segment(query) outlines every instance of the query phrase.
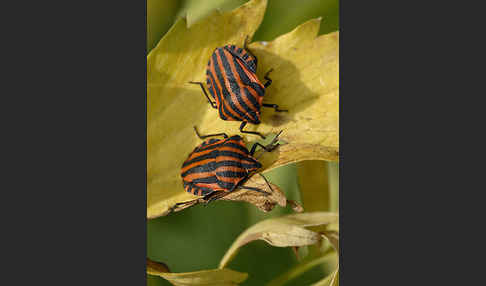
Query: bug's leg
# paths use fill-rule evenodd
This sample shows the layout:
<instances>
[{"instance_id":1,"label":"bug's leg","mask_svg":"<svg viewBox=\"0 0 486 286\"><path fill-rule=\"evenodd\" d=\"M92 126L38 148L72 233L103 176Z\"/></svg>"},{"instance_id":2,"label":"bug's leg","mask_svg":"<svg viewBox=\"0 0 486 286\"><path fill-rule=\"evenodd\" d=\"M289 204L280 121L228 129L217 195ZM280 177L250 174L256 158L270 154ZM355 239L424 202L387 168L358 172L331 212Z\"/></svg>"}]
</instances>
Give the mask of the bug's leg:
<instances>
[{"instance_id":1,"label":"bug's leg","mask_svg":"<svg viewBox=\"0 0 486 286\"><path fill-rule=\"evenodd\" d=\"M257 147L259 146L265 150L265 151L270 152L272 151L280 145L279 143L275 144L278 140L279 135L284 131L282 129L269 144L265 146L257 142L253 145L249 153L249 154L253 156L255 152Z\"/></svg>"},{"instance_id":2,"label":"bug's leg","mask_svg":"<svg viewBox=\"0 0 486 286\"><path fill-rule=\"evenodd\" d=\"M194 130L195 130L196 134L200 139L204 139L209 137L222 136L225 138L228 138L228 135L225 133L210 134L206 135L200 135L196 127L197 126L193 126Z\"/></svg>"},{"instance_id":3,"label":"bug's leg","mask_svg":"<svg viewBox=\"0 0 486 286\"><path fill-rule=\"evenodd\" d=\"M269 76L269 75L273 70L273 68L272 68L264 75L264 79L268 81L264 84L265 89L266 88L271 85L272 81L268 76Z\"/></svg>"},{"instance_id":4,"label":"bug's leg","mask_svg":"<svg viewBox=\"0 0 486 286\"><path fill-rule=\"evenodd\" d=\"M213 198L215 193L216 192L212 192L206 195L202 198L205 202L206 200L205 204L207 205L211 200L212 202L211 198Z\"/></svg>"},{"instance_id":5,"label":"bug's leg","mask_svg":"<svg viewBox=\"0 0 486 286\"><path fill-rule=\"evenodd\" d=\"M251 190L259 192L264 194L265 195L270 195L272 194L261 189L254 187L243 186L239 186L238 188ZM265 181L269 188L272 192L273 193L274 191L266 178L260 173L258 173Z\"/></svg>"},{"instance_id":6,"label":"bug's leg","mask_svg":"<svg viewBox=\"0 0 486 286\"><path fill-rule=\"evenodd\" d=\"M259 174L265 181L268 186L272 192L273 194L274 191L271 186L267 179L266 180L266 176L265 178L260 172Z\"/></svg>"},{"instance_id":7,"label":"bug's leg","mask_svg":"<svg viewBox=\"0 0 486 286\"><path fill-rule=\"evenodd\" d=\"M267 138L266 137L260 133L252 131L246 131L242 129L246 126L247 122L245 121L243 121L239 128L240 132L250 134L258 135L263 139Z\"/></svg>"},{"instance_id":8,"label":"bug's leg","mask_svg":"<svg viewBox=\"0 0 486 286\"><path fill-rule=\"evenodd\" d=\"M282 110L278 108L280 107L276 104L274 104L262 103L263 108L264 107L266 107L275 108L273 109L277 112L288 112L288 110Z\"/></svg>"},{"instance_id":9,"label":"bug's leg","mask_svg":"<svg viewBox=\"0 0 486 286\"><path fill-rule=\"evenodd\" d=\"M210 100L210 99L204 87L202 82L196 82L191 81L188 83L194 84L196 84L200 85L201 88L209 103L211 104L212 108L216 109L217 107L216 103Z\"/></svg>"},{"instance_id":10,"label":"bug's leg","mask_svg":"<svg viewBox=\"0 0 486 286\"><path fill-rule=\"evenodd\" d=\"M271 193L264 191L258 188L252 187L241 186L238 188L243 189L244 189L256 191L260 193L263 193L265 195L270 195Z\"/></svg>"},{"instance_id":11,"label":"bug's leg","mask_svg":"<svg viewBox=\"0 0 486 286\"><path fill-rule=\"evenodd\" d=\"M203 201L204 199L206 201L206 205L213 201L214 201L223 197L227 194L229 193L227 192L218 191L214 191L210 193L203 197Z\"/></svg>"}]
</instances>

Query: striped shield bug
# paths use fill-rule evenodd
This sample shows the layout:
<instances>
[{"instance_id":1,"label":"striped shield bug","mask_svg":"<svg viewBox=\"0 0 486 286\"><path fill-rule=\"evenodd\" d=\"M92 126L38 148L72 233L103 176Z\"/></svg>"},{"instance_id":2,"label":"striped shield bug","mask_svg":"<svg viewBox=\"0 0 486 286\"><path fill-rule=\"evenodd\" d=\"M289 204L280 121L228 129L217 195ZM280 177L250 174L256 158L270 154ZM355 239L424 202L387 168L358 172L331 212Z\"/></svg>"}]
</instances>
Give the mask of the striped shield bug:
<instances>
[{"instance_id":1,"label":"striped shield bug","mask_svg":"<svg viewBox=\"0 0 486 286\"><path fill-rule=\"evenodd\" d=\"M242 121L239 129L242 133L246 133L258 135L265 139L265 136L257 132L243 130L247 123L256 124L260 124L260 110L262 106L274 108L278 112L288 111L286 110L280 110L277 104L262 103L266 88L273 82L268 76L273 69L270 69L264 76L266 83L262 84L256 75L257 59L247 48L248 37L247 35L243 49L232 45L216 48L212 54L208 63L206 74L206 83L209 91L215 102L210 99L202 82L188 82L199 85L210 104L212 108L218 109L220 118L224 120L233 121Z\"/></svg>"},{"instance_id":2,"label":"striped shield bug","mask_svg":"<svg viewBox=\"0 0 486 286\"><path fill-rule=\"evenodd\" d=\"M258 146L269 152L273 151L278 145L278 137L282 131L273 139L271 143L265 146L259 143L255 143L249 152L239 135L228 136L224 133L205 135L200 135L195 126L194 129L197 136L201 139L206 139L190 153L188 157L184 162L181 169L181 175L183 182L184 189L190 193L199 196L203 196L203 200L211 201L221 197L237 189L247 189L263 193L268 195L269 193L257 188L252 187L242 186L258 169L262 167L261 163L253 156ZM207 138L221 135L224 139ZM267 181L268 186L271 188Z\"/></svg>"}]
</instances>

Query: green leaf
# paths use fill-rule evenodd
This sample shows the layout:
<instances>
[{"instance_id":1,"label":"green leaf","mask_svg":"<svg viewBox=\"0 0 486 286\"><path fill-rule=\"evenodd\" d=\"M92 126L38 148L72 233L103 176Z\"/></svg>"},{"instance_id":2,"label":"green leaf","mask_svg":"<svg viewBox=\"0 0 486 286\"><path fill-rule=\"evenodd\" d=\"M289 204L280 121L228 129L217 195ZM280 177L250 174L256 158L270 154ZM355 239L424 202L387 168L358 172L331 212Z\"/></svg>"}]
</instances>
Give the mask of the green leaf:
<instances>
[{"instance_id":1,"label":"green leaf","mask_svg":"<svg viewBox=\"0 0 486 286\"><path fill-rule=\"evenodd\" d=\"M178 9L180 1L178 0L147 0L147 51L152 50L162 37L169 29L173 23Z\"/></svg>"},{"instance_id":2,"label":"green leaf","mask_svg":"<svg viewBox=\"0 0 486 286\"><path fill-rule=\"evenodd\" d=\"M337 269L330 275L321 280L316 283L315 283L310 286L338 286L339 284L339 268L335 268Z\"/></svg>"},{"instance_id":3,"label":"green leaf","mask_svg":"<svg viewBox=\"0 0 486 286\"><path fill-rule=\"evenodd\" d=\"M263 21L260 27L255 34L254 38L257 40L271 40L282 34L286 33L296 27L301 23L313 18L322 17L319 33L324 34L337 31L339 27L339 0L286 0L284 1L278 0L269 1L267 10Z\"/></svg>"},{"instance_id":4,"label":"green leaf","mask_svg":"<svg viewBox=\"0 0 486 286\"><path fill-rule=\"evenodd\" d=\"M181 16L185 15L187 20L187 26L190 27L195 23L211 15L211 14L215 9L222 12L231 10L247 2L246 0L203 0L205 1L197 0L185 0L183 7L179 13Z\"/></svg>"}]
</instances>

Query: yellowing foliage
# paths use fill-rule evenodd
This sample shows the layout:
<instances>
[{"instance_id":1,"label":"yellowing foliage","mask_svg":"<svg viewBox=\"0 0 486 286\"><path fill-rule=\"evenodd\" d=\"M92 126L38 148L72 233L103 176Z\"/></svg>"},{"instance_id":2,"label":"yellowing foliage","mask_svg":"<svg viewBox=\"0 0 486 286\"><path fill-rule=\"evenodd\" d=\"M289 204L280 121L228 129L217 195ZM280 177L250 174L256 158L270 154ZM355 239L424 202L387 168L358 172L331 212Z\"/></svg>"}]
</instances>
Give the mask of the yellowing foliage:
<instances>
[{"instance_id":1,"label":"yellowing foliage","mask_svg":"<svg viewBox=\"0 0 486 286\"><path fill-rule=\"evenodd\" d=\"M184 191L180 175L180 167L187 156L201 141L194 133L193 126L196 125L202 134L217 133L238 134L239 122L224 121L219 118L217 111L211 108L199 87L187 83L191 81L205 81L205 70L209 57L216 47L231 44L242 46L246 35L252 36L260 24L267 4L267 0L253 0L232 11L222 13L215 11L208 17L187 27L185 20L179 19L147 57L147 218L153 218L167 214L169 209L177 203L192 200L196 197ZM338 138L338 47L339 37L337 32L317 37L320 19L315 19L302 24L291 32L280 37L271 42L250 44L249 48L258 58L257 74L260 78L271 68L275 69L271 74L274 83L266 90L264 102L275 103L284 109L288 109L289 113L277 113L265 107L262 111L262 125L247 125L246 129L268 134L284 130L280 137L286 144L260 158L264 166L260 171L266 171L287 164L304 160L337 160L339 155ZM256 140L256 136L239 134L248 142Z\"/></svg>"}]
</instances>

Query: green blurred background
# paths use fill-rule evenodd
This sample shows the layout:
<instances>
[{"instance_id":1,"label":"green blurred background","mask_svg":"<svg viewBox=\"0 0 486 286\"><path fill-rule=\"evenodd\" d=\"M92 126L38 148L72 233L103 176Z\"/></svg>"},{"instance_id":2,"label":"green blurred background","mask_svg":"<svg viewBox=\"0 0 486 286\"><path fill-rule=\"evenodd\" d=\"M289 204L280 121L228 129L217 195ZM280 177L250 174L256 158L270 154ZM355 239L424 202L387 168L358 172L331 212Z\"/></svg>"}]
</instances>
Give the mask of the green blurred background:
<instances>
[{"instance_id":1,"label":"green blurred background","mask_svg":"<svg viewBox=\"0 0 486 286\"><path fill-rule=\"evenodd\" d=\"M147 230L147 257L153 260L166 263L172 272L186 272L217 268L218 263L237 236L250 226L264 219L294 213L288 208L275 207L270 213L263 213L250 204L220 201L206 206L196 206L178 213L148 221ZM249 273L249 278L241 285L309 285L319 280L333 270L335 259L326 260L321 264L307 268L307 263L322 255L315 247L304 248L299 251L303 258L299 262L290 248L282 248L272 247L261 241L255 241L243 247L228 267L234 270ZM338 164L320 161L306 161L279 168L270 172L266 176L271 182L279 186L288 198L300 202L306 211L338 211ZM322 17L320 35L339 30L339 0L268 0L268 6L262 23L254 36L253 41L270 41L290 31L300 24L312 18ZM233 9L248 1L238 0L147 0L147 54L152 49L170 28L177 18L186 16L190 24L204 17L215 8L224 11ZM147 285L172 285L162 278L147 275ZM291 279L287 278L292 272L300 274Z\"/></svg>"}]
</instances>

